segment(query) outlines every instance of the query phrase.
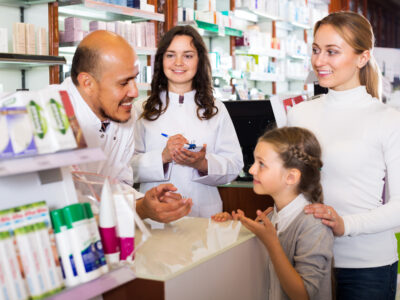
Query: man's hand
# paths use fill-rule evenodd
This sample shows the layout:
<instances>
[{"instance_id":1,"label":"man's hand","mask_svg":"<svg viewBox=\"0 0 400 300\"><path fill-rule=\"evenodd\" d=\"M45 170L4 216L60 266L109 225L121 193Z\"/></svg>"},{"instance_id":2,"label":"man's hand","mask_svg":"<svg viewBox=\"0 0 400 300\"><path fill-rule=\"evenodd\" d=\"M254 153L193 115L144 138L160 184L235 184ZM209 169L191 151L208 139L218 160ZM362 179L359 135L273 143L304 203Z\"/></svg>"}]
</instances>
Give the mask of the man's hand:
<instances>
[{"instance_id":1,"label":"man's hand","mask_svg":"<svg viewBox=\"0 0 400 300\"><path fill-rule=\"evenodd\" d=\"M146 192L144 197L140 199L136 202L136 208L139 215L142 219L149 218L159 222L168 223L187 215L191 211L192 201L190 198L183 198L179 193L173 193L178 189L171 184L161 184L158 186L153 188Z\"/></svg>"}]
</instances>

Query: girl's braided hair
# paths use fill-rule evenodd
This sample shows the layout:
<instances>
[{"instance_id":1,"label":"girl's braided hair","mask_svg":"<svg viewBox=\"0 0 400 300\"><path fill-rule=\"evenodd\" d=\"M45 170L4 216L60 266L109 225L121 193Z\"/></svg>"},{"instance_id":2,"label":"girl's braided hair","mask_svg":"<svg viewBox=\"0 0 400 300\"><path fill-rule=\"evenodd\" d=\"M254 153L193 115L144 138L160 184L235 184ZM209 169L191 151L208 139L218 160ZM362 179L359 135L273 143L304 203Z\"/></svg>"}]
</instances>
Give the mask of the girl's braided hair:
<instances>
[{"instance_id":1,"label":"girl's braided hair","mask_svg":"<svg viewBox=\"0 0 400 300\"><path fill-rule=\"evenodd\" d=\"M277 128L269 131L259 138L259 142L266 142L273 145L283 162L283 166L288 169L293 168L297 169L302 173L298 187L298 192L303 194L311 203L323 203L323 193L320 181L320 172L323 164L321 160L321 148L318 141L312 132L306 129L298 127L285 127L281 128Z\"/></svg>"}]
</instances>

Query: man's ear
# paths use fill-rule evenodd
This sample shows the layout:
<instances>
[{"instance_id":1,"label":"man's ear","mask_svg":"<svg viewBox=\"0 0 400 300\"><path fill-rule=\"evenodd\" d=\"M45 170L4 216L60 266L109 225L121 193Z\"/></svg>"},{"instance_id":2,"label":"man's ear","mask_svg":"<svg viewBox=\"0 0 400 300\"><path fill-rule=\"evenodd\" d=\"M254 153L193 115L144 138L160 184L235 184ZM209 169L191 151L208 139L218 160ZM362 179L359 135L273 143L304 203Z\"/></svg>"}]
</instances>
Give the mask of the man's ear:
<instances>
[{"instance_id":1,"label":"man's ear","mask_svg":"<svg viewBox=\"0 0 400 300\"><path fill-rule=\"evenodd\" d=\"M301 178L301 174L300 170L299 170L295 168L291 168L293 169L289 169L286 178L286 183L293 186L299 184Z\"/></svg>"},{"instance_id":2,"label":"man's ear","mask_svg":"<svg viewBox=\"0 0 400 300\"><path fill-rule=\"evenodd\" d=\"M360 69L364 67L368 62L370 59L371 55L369 50L365 50L360 54L357 66Z\"/></svg>"},{"instance_id":3,"label":"man's ear","mask_svg":"<svg viewBox=\"0 0 400 300\"><path fill-rule=\"evenodd\" d=\"M96 85L96 81L94 77L90 74L86 72L82 72L78 74L77 79L79 83L79 86L87 95L91 95Z\"/></svg>"}]
</instances>

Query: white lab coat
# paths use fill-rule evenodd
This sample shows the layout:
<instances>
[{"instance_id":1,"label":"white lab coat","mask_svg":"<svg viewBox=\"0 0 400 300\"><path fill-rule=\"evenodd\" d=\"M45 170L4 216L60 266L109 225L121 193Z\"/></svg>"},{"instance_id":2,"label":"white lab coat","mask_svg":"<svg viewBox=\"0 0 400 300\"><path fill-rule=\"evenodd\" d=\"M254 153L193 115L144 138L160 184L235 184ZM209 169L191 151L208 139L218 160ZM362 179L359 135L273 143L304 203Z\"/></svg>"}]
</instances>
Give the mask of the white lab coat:
<instances>
[{"instance_id":1,"label":"white lab coat","mask_svg":"<svg viewBox=\"0 0 400 300\"><path fill-rule=\"evenodd\" d=\"M155 121L150 121L139 118L135 125L135 153L132 160L135 182L141 182L140 191L144 192L161 183L169 182L175 185L183 196L192 198L193 204L190 216L207 217L222 211L222 202L217 187L219 185L228 183L237 177L243 166L243 157L236 133L229 115L223 103L217 99L215 103L218 108L218 114L208 120L200 120L196 113L197 107L194 101L195 91L184 94L184 103L179 105L179 94L169 93L170 102L167 111ZM170 135L181 134L198 145L207 144L207 151L206 156L208 163L208 175L200 176L197 170L190 167L172 163L168 163L168 169L165 173L162 161L162 152L166 145L167 139L161 133ZM145 99L135 103L136 117L140 116L143 110L142 106ZM166 93L162 91L161 98L164 104Z\"/></svg>"},{"instance_id":2,"label":"white lab coat","mask_svg":"<svg viewBox=\"0 0 400 300\"><path fill-rule=\"evenodd\" d=\"M53 85L50 87L60 90L65 90L69 93L70 100L75 112L76 117L83 132L88 147L93 148L101 148L107 158L106 160L83 164L79 165L80 170L104 175L112 178L116 178L120 181L131 187L136 199L142 198L144 195L138 192L132 188L133 181L132 169L130 163L134 150L134 122L135 118L133 114L131 118L127 123L119 123L111 121L106 132L100 132L101 124L100 119L96 116L82 97L69 76L61 85Z\"/></svg>"}]
</instances>

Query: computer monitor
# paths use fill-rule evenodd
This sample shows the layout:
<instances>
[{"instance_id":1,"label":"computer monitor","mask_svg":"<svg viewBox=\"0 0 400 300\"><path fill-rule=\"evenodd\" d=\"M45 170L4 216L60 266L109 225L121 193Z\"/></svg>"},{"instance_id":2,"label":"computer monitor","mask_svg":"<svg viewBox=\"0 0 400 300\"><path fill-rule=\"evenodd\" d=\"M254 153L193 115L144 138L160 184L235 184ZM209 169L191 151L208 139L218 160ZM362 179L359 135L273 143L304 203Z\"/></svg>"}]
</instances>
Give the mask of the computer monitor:
<instances>
[{"instance_id":1,"label":"computer monitor","mask_svg":"<svg viewBox=\"0 0 400 300\"><path fill-rule=\"evenodd\" d=\"M225 101L224 103L229 113L236 131L242 150L244 161L244 169L243 167L244 174L238 177L238 180L252 180L252 176L248 173L249 169L254 162L253 153L255 147L258 139L265 131L274 128L276 124L271 104L269 100L251 100L249 101L241 100L239 101Z\"/></svg>"}]
</instances>

